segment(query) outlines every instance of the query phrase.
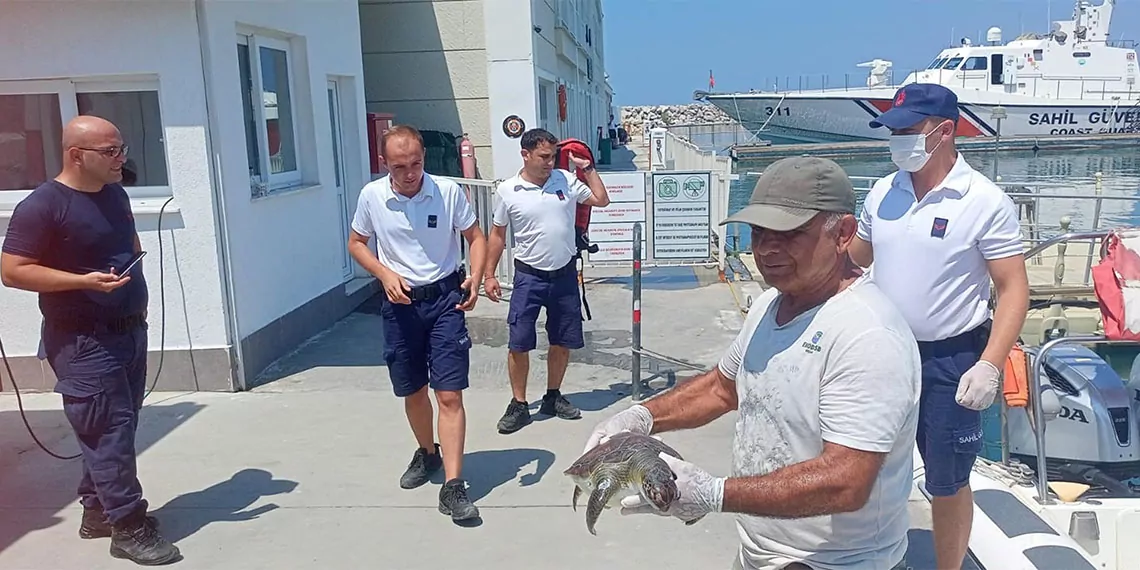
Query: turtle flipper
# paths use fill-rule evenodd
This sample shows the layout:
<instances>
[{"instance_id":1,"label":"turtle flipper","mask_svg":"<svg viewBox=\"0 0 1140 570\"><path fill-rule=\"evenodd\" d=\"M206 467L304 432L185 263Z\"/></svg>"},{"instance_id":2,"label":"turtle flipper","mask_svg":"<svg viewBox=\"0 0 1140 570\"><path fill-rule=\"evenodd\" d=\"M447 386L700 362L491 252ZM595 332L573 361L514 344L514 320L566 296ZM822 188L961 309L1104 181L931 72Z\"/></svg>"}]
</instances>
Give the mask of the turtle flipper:
<instances>
[{"instance_id":1,"label":"turtle flipper","mask_svg":"<svg viewBox=\"0 0 1140 570\"><path fill-rule=\"evenodd\" d=\"M582 492L582 488L575 484L573 493L572 498L572 508L576 513L576 508L577 502Z\"/></svg>"},{"instance_id":2,"label":"turtle flipper","mask_svg":"<svg viewBox=\"0 0 1140 570\"><path fill-rule=\"evenodd\" d=\"M620 488L618 483L613 477L603 477L599 479L595 488L590 495L587 507L587 514L586 518L587 528L591 534L596 536L595 528L595 524L601 513L607 504Z\"/></svg>"}]
</instances>

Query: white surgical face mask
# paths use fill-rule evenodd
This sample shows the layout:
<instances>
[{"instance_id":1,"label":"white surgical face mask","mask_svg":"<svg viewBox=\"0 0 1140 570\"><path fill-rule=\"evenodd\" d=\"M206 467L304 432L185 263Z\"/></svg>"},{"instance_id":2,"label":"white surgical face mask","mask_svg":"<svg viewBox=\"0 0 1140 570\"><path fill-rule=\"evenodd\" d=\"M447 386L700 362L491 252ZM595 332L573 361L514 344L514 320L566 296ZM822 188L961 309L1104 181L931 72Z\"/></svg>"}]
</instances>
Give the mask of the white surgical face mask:
<instances>
[{"instance_id":1,"label":"white surgical face mask","mask_svg":"<svg viewBox=\"0 0 1140 570\"><path fill-rule=\"evenodd\" d=\"M930 159L931 153L926 150L926 140L929 135L936 131L938 127L924 134L898 135L892 135L889 140L889 146L892 160L901 170L909 172L916 172L922 169Z\"/></svg>"}]
</instances>

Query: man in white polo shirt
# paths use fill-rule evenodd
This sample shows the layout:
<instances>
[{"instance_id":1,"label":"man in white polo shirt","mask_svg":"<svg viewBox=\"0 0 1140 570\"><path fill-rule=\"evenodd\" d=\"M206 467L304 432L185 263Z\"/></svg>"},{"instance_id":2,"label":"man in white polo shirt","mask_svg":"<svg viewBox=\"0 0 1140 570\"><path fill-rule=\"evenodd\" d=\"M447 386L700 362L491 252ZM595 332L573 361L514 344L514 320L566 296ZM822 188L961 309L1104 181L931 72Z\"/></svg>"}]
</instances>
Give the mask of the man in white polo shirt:
<instances>
[{"instance_id":1,"label":"man in white polo shirt","mask_svg":"<svg viewBox=\"0 0 1140 570\"><path fill-rule=\"evenodd\" d=\"M634 405L598 425L586 444L586 450L620 431L651 434L699 427L738 409L730 477L714 476L692 464L661 454L676 474L678 500L666 513L687 522L718 512L735 513L740 543L733 568L752 570L880 570L903 568L909 526L907 504L912 486L913 442L918 420L920 365L917 345L904 319L876 285L849 260L848 249L856 231L855 195L849 178L834 161L811 157L791 157L774 162L760 176L748 205L725 221L749 224L756 266L770 288L753 303L743 327L718 366L641 405ZM622 500L622 513L659 512L635 495Z\"/></svg>"},{"instance_id":2,"label":"man in white polo shirt","mask_svg":"<svg viewBox=\"0 0 1140 570\"><path fill-rule=\"evenodd\" d=\"M399 483L405 490L422 486L442 465L446 480L439 493L439 510L457 521L478 518L479 512L469 499L461 475L466 423L462 392L469 384L469 353L471 346L463 312L474 308L485 257L485 239L464 190L453 181L423 173L424 149L421 133L411 127L398 125L385 133L381 142L381 156L390 174L365 186L360 194L348 246L355 260L383 283L385 297L381 309L385 341L384 356L396 397L404 398L406 415L419 446ZM466 277L460 254L459 233L467 238L473 275ZM433 413L428 387L434 390L439 408L438 430L441 444L434 444L432 425ZM378 255L373 255L367 244L370 237L376 236Z\"/></svg>"},{"instance_id":3,"label":"man in white polo shirt","mask_svg":"<svg viewBox=\"0 0 1140 570\"><path fill-rule=\"evenodd\" d=\"M525 132L521 138L523 167L517 175L502 182L497 188L484 287L489 299L497 303L501 297L501 286L494 274L505 246L507 225L513 230L515 242L515 273L507 320L509 328L508 369L513 396L497 426L500 433L513 433L531 422L526 396L526 388L529 371L529 352L535 349L537 341L536 323L541 308L546 308L546 329L549 345L547 357L548 380L539 413L567 419L580 419L580 410L569 402L560 389L568 363L570 350L584 347L580 297L575 264L577 253L574 223L578 203L604 208L610 201L605 187L589 158L570 155L576 168L587 172L588 185L568 171L554 168L558 140L548 131L536 128Z\"/></svg>"},{"instance_id":4,"label":"man in white polo shirt","mask_svg":"<svg viewBox=\"0 0 1140 570\"><path fill-rule=\"evenodd\" d=\"M865 199L856 239L851 248L852 259L864 268L874 263L873 278L903 313L918 340L923 360L923 388L917 446L925 465L926 489L932 496L933 533L938 568L959 568L966 553L974 509L968 476L983 445L981 412L992 404L999 390L999 372L1019 335L1027 313L1029 293L1017 212L1011 198L984 176L972 168L955 148L955 133L959 115L957 99L951 90L936 84L910 84L897 91L892 107L870 123L872 128L885 127L891 130L890 145L892 159L901 170L878 181ZM996 308L991 319L989 306L991 278L998 294Z\"/></svg>"}]
</instances>

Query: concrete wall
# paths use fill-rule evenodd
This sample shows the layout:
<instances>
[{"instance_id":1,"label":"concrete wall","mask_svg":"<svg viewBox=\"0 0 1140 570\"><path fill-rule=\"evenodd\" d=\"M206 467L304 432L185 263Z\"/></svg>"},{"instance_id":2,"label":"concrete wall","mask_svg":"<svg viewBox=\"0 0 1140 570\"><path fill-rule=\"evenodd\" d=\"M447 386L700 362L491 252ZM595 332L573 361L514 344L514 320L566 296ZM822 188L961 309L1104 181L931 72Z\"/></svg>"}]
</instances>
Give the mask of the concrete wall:
<instances>
[{"instance_id":1,"label":"concrete wall","mask_svg":"<svg viewBox=\"0 0 1140 570\"><path fill-rule=\"evenodd\" d=\"M355 0L339 0L274 2L233 0L224 2L207 2L205 33L208 37L213 150L222 161L221 175L229 237L229 249L244 367L249 377L314 333L332 324L354 306L342 267L346 254L346 217L354 211L360 188L370 179L366 139L363 70L361 60L358 9ZM302 172L299 186L252 199L237 55L238 34L252 33L286 42L290 50L289 68L294 118L297 125L297 159ZM343 205L337 195L332 133L327 91L329 77L339 80L346 195Z\"/></svg>"},{"instance_id":2,"label":"concrete wall","mask_svg":"<svg viewBox=\"0 0 1140 570\"><path fill-rule=\"evenodd\" d=\"M161 335L160 287L165 287L166 347L168 351L224 351L227 341L216 250L216 235L204 128L206 112L193 2L188 1L71 3L63 10L55 3L4 2L0 11L0 81L120 76L154 81L157 86L163 128L160 132L169 184L149 192L130 189L142 245L149 253L142 266L150 287L150 346L157 351ZM0 287L0 333L21 387L49 390L54 380L41 374L40 361L36 360L41 318L35 294ZM174 197L163 216L163 251L160 257L157 228L159 206L170 196ZM229 382L224 355L210 369L219 376L217 383ZM11 203L0 205L0 239L7 230ZM130 33L112 33L95 42L90 30L130 30ZM179 367L168 357L164 364L164 378ZM0 201L10 201L17 196L0 191ZM142 148L142 140L125 141L135 148ZM166 280L159 282L161 264ZM8 89L21 89L14 84L5 84Z\"/></svg>"},{"instance_id":3,"label":"concrete wall","mask_svg":"<svg viewBox=\"0 0 1140 570\"><path fill-rule=\"evenodd\" d=\"M347 286L345 282L361 276L359 268L346 277L342 264L346 233L342 225L368 175L358 11L355 0L271 2L249 1L205 2L201 30L194 0L76 3L63 10L51 3L4 2L0 27L0 80L133 75L151 79L158 83L169 186L131 191L142 242L149 255L143 265L150 285L151 351L158 349L161 332L160 284L166 288L166 350L217 350L208 364L198 358L192 387L180 382L177 388L230 389L237 379L230 376L225 298L231 297L236 313L236 335L242 344L242 369L249 379L271 362L351 309L370 290ZM258 198L251 197L236 39L242 30L278 37L292 49L289 71L302 182L297 187ZM0 330L9 356L30 356L36 353L40 318L34 294L0 288ZM337 196L326 86L331 75L340 81L346 197ZM131 30L130 34L112 34L105 49L89 42L43 42L46 37L89 37L91 29ZM156 229L158 208L171 194L174 198L163 218L163 253L160 258ZM186 378L175 372L169 356L164 363L162 387ZM225 202L214 204L212 177L217 172ZM223 288L226 256L232 269L232 295ZM40 362L31 359L24 367L39 376ZM205 66L198 34L207 39ZM0 202L0 227L8 227ZM165 282L159 282L159 261L165 270ZM224 211L224 218L215 215L215 206ZM41 387L50 387L48 380L40 377Z\"/></svg>"},{"instance_id":4,"label":"concrete wall","mask_svg":"<svg viewBox=\"0 0 1140 570\"><path fill-rule=\"evenodd\" d=\"M484 0L359 0L359 13L367 105L368 112L394 113L397 123L409 124L421 129L449 132L460 135L466 132L475 148L481 176L491 177L491 131L487 118L490 114L488 84L487 37L484 31ZM495 2L513 3L518 0L495 0Z\"/></svg>"},{"instance_id":5,"label":"concrete wall","mask_svg":"<svg viewBox=\"0 0 1140 570\"><path fill-rule=\"evenodd\" d=\"M532 0L494 0L486 3L484 12L487 35L487 50L490 103L490 115L486 119L491 130L495 178L506 178L515 174L521 166L519 139L507 137L502 127L504 121L512 115L520 117L527 129L537 126L538 107L534 60L534 42L531 38L538 35L534 30L535 23L531 12Z\"/></svg>"}]
</instances>

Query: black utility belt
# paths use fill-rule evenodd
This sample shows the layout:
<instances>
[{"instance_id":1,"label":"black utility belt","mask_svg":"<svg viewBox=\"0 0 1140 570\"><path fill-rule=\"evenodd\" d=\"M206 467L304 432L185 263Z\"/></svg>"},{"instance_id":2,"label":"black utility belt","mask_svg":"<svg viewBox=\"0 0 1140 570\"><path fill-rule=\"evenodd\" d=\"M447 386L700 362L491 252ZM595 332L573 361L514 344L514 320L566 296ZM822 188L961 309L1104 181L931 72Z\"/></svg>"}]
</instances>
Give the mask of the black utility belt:
<instances>
[{"instance_id":1,"label":"black utility belt","mask_svg":"<svg viewBox=\"0 0 1140 570\"><path fill-rule=\"evenodd\" d=\"M460 269L438 281L430 284L418 286L413 286L407 294L408 298L413 301L427 301L436 299L460 288L463 282L466 278L466 273L465 269L461 267Z\"/></svg>"},{"instance_id":2,"label":"black utility belt","mask_svg":"<svg viewBox=\"0 0 1140 570\"><path fill-rule=\"evenodd\" d=\"M576 270L575 263L576 259L572 259L566 265L558 269L552 270L541 270L536 268L516 259L514 263L516 271L536 276L546 280L553 280L568 274L573 274Z\"/></svg>"},{"instance_id":3,"label":"black utility belt","mask_svg":"<svg viewBox=\"0 0 1140 570\"><path fill-rule=\"evenodd\" d=\"M139 313L115 318L83 318L79 317L69 318L54 318L49 320L50 326L60 330L76 333L110 332L119 334L126 333L145 325L146 321L144 314Z\"/></svg>"}]
</instances>

